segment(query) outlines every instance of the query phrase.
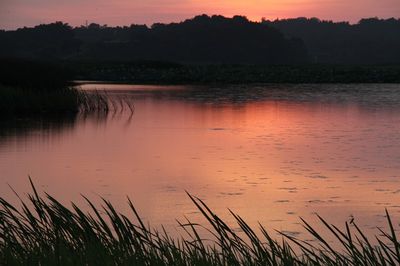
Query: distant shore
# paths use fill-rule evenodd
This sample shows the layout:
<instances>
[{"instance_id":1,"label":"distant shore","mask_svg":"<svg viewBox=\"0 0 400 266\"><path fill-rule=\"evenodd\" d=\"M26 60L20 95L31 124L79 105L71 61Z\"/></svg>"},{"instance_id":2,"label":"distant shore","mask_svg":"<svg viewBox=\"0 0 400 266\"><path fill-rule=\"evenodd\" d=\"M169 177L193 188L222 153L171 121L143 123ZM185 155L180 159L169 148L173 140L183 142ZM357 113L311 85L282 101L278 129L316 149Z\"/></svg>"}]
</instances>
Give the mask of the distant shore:
<instances>
[{"instance_id":1,"label":"distant shore","mask_svg":"<svg viewBox=\"0 0 400 266\"><path fill-rule=\"evenodd\" d=\"M87 82L118 83L163 85L197 85L220 84L264 84L268 83L287 84L355 83L400 83L400 64L376 65L350 65L316 64L271 65L251 64L195 64L160 61L111 61L57 60L49 61L11 58L5 59L0 59L0 85L11 87L27 87L34 90L45 88L51 90L55 88L72 85L70 81L78 80Z\"/></svg>"},{"instance_id":2,"label":"distant shore","mask_svg":"<svg viewBox=\"0 0 400 266\"><path fill-rule=\"evenodd\" d=\"M142 84L159 84L166 85L189 84L240 84L263 83L287 83L291 84L308 83L400 83L400 65L356 65L352 66L336 65L318 65L314 64L304 65L197 65L189 65L158 63L139 63L135 62L131 63L96 63L70 63L69 65L75 72L75 79L87 81L100 81L121 83Z\"/></svg>"}]
</instances>

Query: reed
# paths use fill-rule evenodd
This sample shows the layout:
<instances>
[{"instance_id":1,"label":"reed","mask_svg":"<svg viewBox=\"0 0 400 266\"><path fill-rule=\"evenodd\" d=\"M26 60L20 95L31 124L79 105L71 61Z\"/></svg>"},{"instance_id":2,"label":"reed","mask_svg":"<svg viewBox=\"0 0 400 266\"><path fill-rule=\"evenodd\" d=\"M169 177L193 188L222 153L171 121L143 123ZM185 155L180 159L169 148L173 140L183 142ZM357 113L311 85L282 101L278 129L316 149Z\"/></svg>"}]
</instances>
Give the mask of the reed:
<instances>
[{"instance_id":1,"label":"reed","mask_svg":"<svg viewBox=\"0 0 400 266\"><path fill-rule=\"evenodd\" d=\"M77 100L78 98L79 111L85 113L97 112L106 114L110 112L114 113L118 112L127 111L133 114L135 109L134 104L132 98L122 95L110 95L105 91L100 91L96 90L92 91L87 91L77 90L78 94Z\"/></svg>"},{"instance_id":2,"label":"reed","mask_svg":"<svg viewBox=\"0 0 400 266\"><path fill-rule=\"evenodd\" d=\"M275 240L261 224L257 232L252 228L237 214L231 213L242 231L240 235L222 220L200 199L188 194L189 198L202 214L209 225L204 226L187 221L179 224L189 237L173 238L164 229L160 231L151 228L142 221L132 202L128 198L128 203L135 218L134 221L117 211L109 201L102 199L103 204L98 208L88 199L84 197L91 209L86 212L73 203L71 208L67 208L48 193L41 197L31 181L32 191L26 202L20 197L20 206L14 206L5 199L0 197L0 262L4 265L400 265L400 247L390 215L386 212L388 231L381 230L382 235L375 238L375 246L355 223L345 223L345 229L341 230L320 217L320 221L332 234L341 247L335 250L310 224L303 220L304 227L317 241L313 244L282 233L283 239L279 241ZM202 237L200 232L205 228L213 237L211 242Z\"/></svg>"}]
</instances>

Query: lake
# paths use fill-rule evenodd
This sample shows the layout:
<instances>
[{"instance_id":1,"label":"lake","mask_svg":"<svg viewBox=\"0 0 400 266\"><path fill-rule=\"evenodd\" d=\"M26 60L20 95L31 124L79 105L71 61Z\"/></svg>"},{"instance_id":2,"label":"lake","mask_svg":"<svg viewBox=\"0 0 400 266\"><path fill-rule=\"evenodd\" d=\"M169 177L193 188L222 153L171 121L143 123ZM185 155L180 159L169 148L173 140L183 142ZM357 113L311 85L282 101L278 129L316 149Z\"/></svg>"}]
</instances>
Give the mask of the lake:
<instances>
[{"instance_id":1,"label":"lake","mask_svg":"<svg viewBox=\"0 0 400 266\"><path fill-rule=\"evenodd\" d=\"M300 223L299 216L315 224L317 220L315 212L339 226L353 217L358 224L369 232L378 233L375 227L386 226L384 212L387 207L394 219L400 218L400 85L392 84L314 85L188 86L166 86L83 83L79 87L84 90L105 90L110 97L124 97L134 102L134 112L116 105L116 110L108 113L65 117L27 118L0 120L0 195L11 201L18 200L7 184L22 195L30 191L28 175L32 178L38 189L54 195L64 203L73 201L85 206L81 193L98 202L101 196L114 203L121 212L129 212L126 197L130 197L143 218L155 226L163 224L175 234L177 227L176 219L183 221L185 216L194 221L205 222L187 195L186 191L204 200L216 213L229 222L233 221L227 208L242 216L249 224L257 226L258 221L270 230L277 229L307 239Z\"/></svg>"}]
</instances>

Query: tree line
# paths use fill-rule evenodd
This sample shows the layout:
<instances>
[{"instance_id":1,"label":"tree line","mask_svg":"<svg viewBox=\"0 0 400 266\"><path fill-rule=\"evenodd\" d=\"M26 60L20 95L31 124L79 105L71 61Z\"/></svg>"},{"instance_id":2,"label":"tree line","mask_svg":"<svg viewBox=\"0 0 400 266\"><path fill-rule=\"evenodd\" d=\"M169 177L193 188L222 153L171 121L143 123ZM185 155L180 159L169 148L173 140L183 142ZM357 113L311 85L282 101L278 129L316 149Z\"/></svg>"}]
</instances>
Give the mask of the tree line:
<instances>
[{"instance_id":1,"label":"tree line","mask_svg":"<svg viewBox=\"0 0 400 266\"><path fill-rule=\"evenodd\" d=\"M87 26L72 27L62 22L41 25L31 28L26 27L11 31L0 31L0 57L6 57L47 60L108 61L116 62L153 61L173 62L189 64L277 64L331 63L336 64L393 64L400 63L400 19L364 19L356 24L341 22L324 21L314 18L303 18L269 21L253 22L242 16L227 17L202 15L177 23L164 24L156 23L149 27L145 25L135 25L120 27L113 27L93 23Z\"/></svg>"}]
</instances>

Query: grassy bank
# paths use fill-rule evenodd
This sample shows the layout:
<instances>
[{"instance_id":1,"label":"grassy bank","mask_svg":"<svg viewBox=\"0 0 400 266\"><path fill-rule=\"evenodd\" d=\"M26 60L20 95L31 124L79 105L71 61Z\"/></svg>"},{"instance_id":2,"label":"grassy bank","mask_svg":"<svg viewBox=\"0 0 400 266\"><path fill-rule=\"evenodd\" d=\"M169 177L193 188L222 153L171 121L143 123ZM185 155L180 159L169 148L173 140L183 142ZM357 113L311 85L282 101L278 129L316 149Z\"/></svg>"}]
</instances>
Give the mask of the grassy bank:
<instances>
[{"instance_id":1,"label":"grassy bank","mask_svg":"<svg viewBox=\"0 0 400 266\"><path fill-rule=\"evenodd\" d=\"M79 100L80 96L77 90L69 88L65 88L53 90L34 90L17 87L5 86L0 86L0 112L4 114L10 114L21 113L25 114L40 113L75 113L79 111Z\"/></svg>"},{"instance_id":2,"label":"grassy bank","mask_svg":"<svg viewBox=\"0 0 400 266\"><path fill-rule=\"evenodd\" d=\"M88 213L72 203L72 209L67 208L50 195L40 196L32 184L33 192L29 197L29 202L21 201L20 206L12 206L5 198L0 198L0 261L6 265L398 265L400 261L400 246L390 217L387 212L387 231L381 231L382 235L375 238L376 245L372 244L355 223L345 224L345 229L341 230L320 218L320 220L332 234L333 238L342 246L339 250L335 249L304 220L304 227L317 241L313 244L282 234L283 241L277 241L272 238L264 227L260 227L257 231L249 227L241 217L232 213L242 233L238 233L211 211L203 201L190 195L189 197L203 215L208 225L204 226L187 222L179 224L187 234L186 238L174 239L164 231L157 231L144 224L131 202L127 202L137 220L133 221L117 211L110 202L104 200L100 209L87 199L91 209ZM199 227L207 228L213 236L212 241L203 239L199 232ZM302 250L296 254L297 249Z\"/></svg>"},{"instance_id":3,"label":"grassy bank","mask_svg":"<svg viewBox=\"0 0 400 266\"><path fill-rule=\"evenodd\" d=\"M71 82L73 75L71 69L59 63L16 59L0 59L0 115L10 115L21 114L26 115L47 114L63 114L67 113L74 114L80 111L87 112L97 111L108 112L110 104L105 94L101 94L97 92L87 93L76 89Z\"/></svg>"},{"instance_id":4,"label":"grassy bank","mask_svg":"<svg viewBox=\"0 0 400 266\"><path fill-rule=\"evenodd\" d=\"M54 63L12 59L0 59L0 114L9 114L22 113L26 114L49 113L75 113L79 111L80 92L70 87L69 79L72 77L66 69Z\"/></svg>"},{"instance_id":5,"label":"grassy bank","mask_svg":"<svg viewBox=\"0 0 400 266\"><path fill-rule=\"evenodd\" d=\"M51 90L29 89L18 87L0 86L0 115L32 115L43 114L47 115L66 114L75 114L79 112L87 113L94 112L98 112L107 113L117 100L120 102L122 101L132 110L132 103L125 99L109 99L105 93L100 93L96 91L92 92L84 92L72 87L67 87Z\"/></svg>"}]
</instances>

